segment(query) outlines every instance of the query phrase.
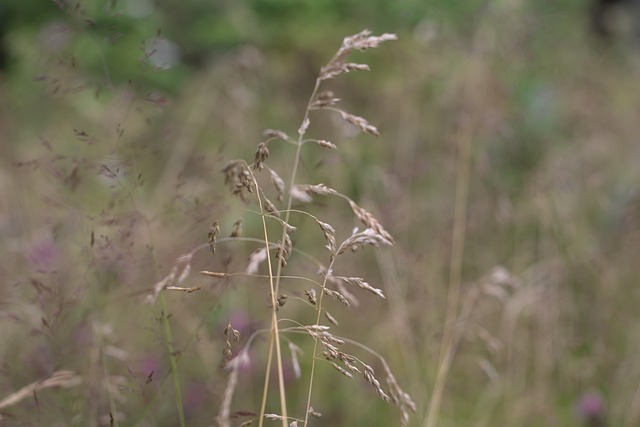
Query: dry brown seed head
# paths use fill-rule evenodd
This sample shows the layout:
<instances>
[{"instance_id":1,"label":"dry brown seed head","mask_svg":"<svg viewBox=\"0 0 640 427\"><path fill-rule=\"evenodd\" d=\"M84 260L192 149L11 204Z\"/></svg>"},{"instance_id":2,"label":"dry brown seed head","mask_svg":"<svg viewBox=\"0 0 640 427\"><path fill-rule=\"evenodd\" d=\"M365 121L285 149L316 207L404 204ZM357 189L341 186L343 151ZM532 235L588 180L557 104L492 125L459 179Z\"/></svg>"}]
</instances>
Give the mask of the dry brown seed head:
<instances>
[{"instance_id":1,"label":"dry brown seed head","mask_svg":"<svg viewBox=\"0 0 640 427\"><path fill-rule=\"evenodd\" d=\"M352 36L345 37L343 41L342 49L353 49L361 51L377 47L382 43L386 41L397 40L397 35L388 33L385 33L380 36L371 36L371 31L366 29L361 32Z\"/></svg>"},{"instance_id":2,"label":"dry brown seed head","mask_svg":"<svg viewBox=\"0 0 640 427\"><path fill-rule=\"evenodd\" d=\"M278 308L281 307L283 307L285 305L288 298L288 295L284 294L281 294L277 299L277 304Z\"/></svg>"},{"instance_id":3,"label":"dry brown seed head","mask_svg":"<svg viewBox=\"0 0 640 427\"><path fill-rule=\"evenodd\" d=\"M231 336L234 342L238 342L240 338L240 332L232 327L231 323L228 323L224 330L224 335L227 336Z\"/></svg>"},{"instance_id":4,"label":"dry brown seed head","mask_svg":"<svg viewBox=\"0 0 640 427\"><path fill-rule=\"evenodd\" d=\"M322 68L320 73L319 80L325 80L330 79L339 75L353 71L369 71L370 69L368 65L364 64L352 63L334 62Z\"/></svg>"},{"instance_id":5,"label":"dry brown seed head","mask_svg":"<svg viewBox=\"0 0 640 427\"><path fill-rule=\"evenodd\" d=\"M254 168L260 171L264 168L264 162L268 159L269 155L269 151L266 142L261 142L258 146L256 151L254 163Z\"/></svg>"},{"instance_id":6,"label":"dry brown seed head","mask_svg":"<svg viewBox=\"0 0 640 427\"><path fill-rule=\"evenodd\" d=\"M310 120L307 118L305 118L300 127L298 131L298 132L301 137L305 134L310 124Z\"/></svg>"},{"instance_id":7,"label":"dry brown seed head","mask_svg":"<svg viewBox=\"0 0 640 427\"><path fill-rule=\"evenodd\" d=\"M291 188L290 193L293 198L302 202L308 203L312 201L310 195L314 194L319 195L339 195L339 193L335 190L326 186L327 185L320 183L322 184L308 185L309 184L301 185L296 185Z\"/></svg>"},{"instance_id":8,"label":"dry brown seed head","mask_svg":"<svg viewBox=\"0 0 640 427\"><path fill-rule=\"evenodd\" d=\"M373 368L368 365L363 363L364 370L363 375L366 381L371 384L376 392L380 398L388 402L390 401L390 397L383 391L378 380L375 378L375 374Z\"/></svg>"},{"instance_id":9,"label":"dry brown seed head","mask_svg":"<svg viewBox=\"0 0 640 427\"><path fill-rule=\"evenodd\" d=\"M358 359L357 358L353 356L343 352L339 352L338 357L343 363L357 363L358 361Z\"/></svg>"},{"instance_id":10,"label":"dry brown seed head","mask_svg":"<svg viewBox=\"0 0 640 427\"><path fill-rule=\"evenodd\" d=\"M354 252L358 250L365 245L371 245L375 246L386 245L391 246L393 243L371 228L368 228L361 232L357 232L344 241L340 246L337 254L343 254L347 249L351 249Z\"/></svg>"},{"instance_id":11,"label":"dry brown seed head","mask_svg":"<svg viewBox=\"0 0 640 427\"><path fill-rule=\"evenodd\" d=\"M327 246L326 247L332 255L336 253L336 249L335 230L330 224L320 221L316 219L317 223L323 232L325 238L327 242Z\"/></svg>"},{"instance_id":12,"label":"dry brown seed head","mask_svg":"<svg viewBox=\"0 0 640 427\"><path fill-rule=\"evenodd\" d=\"M215 220L212 224L209 230L208 237L208 242L210 250L211 250L212 254L215 254L216 246L216 239L220 232L219 221Z\"/></svg>"},{"instance_id":13,"label":"dry brown seed head","mask_svg":"<svg viewBox=\"0 0 640 427\"><path fill-rule=\"evenodd\" d=\"M345 341L340 338L337 337L326 331L318 333L318 335L322 342L343 345Z\"/></svg>"},{"instance_id":14,"label":"dry brown seed head","mask_svg":"<svg viewBox=\"0 0 640 427\"><path fill-rule=\"evenodd\" d=\"M284 192L285 188L285 184L281 177L272 169L269 169L271 180L271 181L276 189L277 193L277 200L280 202L284 201L283 200Z\"/></svg>"},{"instance_id":15,"label":"dry brown seed head","mask_svg":"<svg viewBox=\"0 0 640 427\"><path fill-rule=\"evenodd\" d=\"M344 283L355 286L368 291L375 294L384 299L385 297L382 290L373 287L367 283L364 279L357 277L329 276L337 281L341 281Z\"/></svg>"},{"instance_id":16,"label":"dry brown seed head","mask_svg":"<svg viewBox=\"0 0 640 427\"><path fill-rule=\"evenodd\" d=\"M305 294L307 297L310 303L314 305L314 306L317 305L316 293L315 289L310 289L312 290L305 290Z\"/></svg>"},{"instance_id":17,"label":"dry brown seed head","mask_svg":"<svg viewBox=\"0 0 640 427\"><path fill-rule=\"evenodd\" d=\"M362 117L351 114L341 110L338 110L342 116L344 120L350 123L365 132L375 136L381 136L377 128L369 123L367 120Z\"/></svg>"},{"instance_id":18,"label":"dry brown seed head","mask_svg":"<svg viewBox=\"0 0 640 427\"><path fill-rule=\"evenodd\" d=\"M415 413L417 409L416 405L409 394L403 391L399 386L395 378L386 365L385 367L387 374L386 383L393 403L400 408L401 414L401 426L407 426L410 418L409 411Z\"/></svg>"},{"instance_id":19,"label":"dry brown seed head","mask_svg":"<svg viewBox=\"0 0 640 427\"><path fill-rule=\"evenodd\" d=\"M239 218L234 222L232 231L230 235L230 237L236 238L242 236L242 218Z\"/></svg>"},{"instance_id":20,"label":"dry brown seed head","mask_svg":"<svg viewBox=\"0 0 640 427\"><path fill-rule=\"evenodd\" d=\"M267 260L267 252L266 248L260 248L251 253L249 257L249 263L246 270L246 274L255 274L258 272L258 268L261 263Z\"/></svg>"},{"instance_id":21,"label":"dry brown seed head","mask_svg":"<svg viewBox=\"0 0 640 427\"><path fill-rule=\"evenodd\" d=\"M311 105L311 107L315 109L330 106L335 106L341 99L334 97L333 91L327 90L319 93Z\"/></svg>"},{"instance_id":22,"label":"dry brown seed head","mask_svg":"<svg viewBox=\"0 0 640 427\"><path fill-rule=\"evenodd\" d=\"M334 362L332 362L332 366L339 372L345 376L349 377L347 378L353 379L353 375L348 371L338 365Z\"/></svg>"},{"instance_id":23,"label":"dry brown seed head","mask_svg":"<svg viewBox=\"0 0 640 427\"><path fill-rule=\"evenodd\" d=\"M324 356L326 360L335 360L337 359L338 351L336 350L334 351L330 350L326 350L324 351L323 352L323 356Z\"/></svg>"},{"instance_id":24,"label":"dry brown seed head","mask_svg":"<svg viewBox=\"0 0 640 427\"><path fill-rule=\"evenodd\" d=\"M330 149L337 150L337 146L330 142L325 140L316 140L316 142L319 146Z\"/></svg>"},{"instance_id":25,"label":"dry brown seed head","mask_svg":"<svg viewBox=\"0 0 640 427\"><path fill-rule=\"evenodd\" d=\"M164 289L169 290L178 291L186 293L192 293L198 291L202 289L202 286L192 287L186 287L172 286L168 286Z\"/></svg>"},{"instance_id":26,"label":"dry brown seed head","mask_svg":"<svg viewBox=\"0 0 640 427\"><path fill-rule=\"evenodd\" d=\"M263 202L263 208L269 213L277 217L281 216L279 211L278 210L275 206L268 198L264 197Z\"/></svg>"},{"instance_id":27,"label":"dry brown seed head","mask_svg":"<svg viewBox=\"0 0 640 427\"><path fill-rule=\"evenodd\" d=\"M284 243L279 242L279 245L276 251L276 258L280 260L281 266L284 267L287 265L287 260L291 254L292 248L292 242L288 233L285 233Z\"/></svg>"},{"instance_id":28,"label":"dry brown seed head","mask_svg":"<svg viewBox=\"0 0 640 427\"><path fill-rule=\"evenodd\" d=\"M204 271L200 271L201 274L213 277L220 278L228 277L229 275L228 273L220 272Z\"/></svg>"},{"instance_id":29,"label":"dry brown seed head","mask_svg":"<svg viewBox=\"0 0 640 427\"><path fill-rule=\"evenodd\" d=\"M308 413L312 416L316 418L320 418L322 417L322 413L318 412L312 407L310 407Z\"/></svg>"},{"instance_id":30,"label":"dry brown seed head","mask_svg":"<svg viewBox=\"0 0 640 427\"><path fill-rule=\"evenodd\" d=\"M337 288L338 292L340 292L350 303L352 305L355 307L359 307L359 301L356 296L349 291L346 287L342 281L335 281L335 284Z\"/></svg>"},{"instance_id":31,"label":"dry brown seed head","mask_svg":"<svg viewBox=\"0 0 640 427\"><path fill-rule=\"evenodd\" d=\"M231 359L232 357L232 352L230 346L230 342L228 341L226 341L222 352L224 360L227 361Z\"/></svg>"},{"instance_id":32,"label":"dry brown seed head","mask_svg":"<svg viewBox=\"0 0 640 427\"><path fill-rule=\"evenodd\" d=\"M339 194L337 191L329 187L322 183L318 184L311 185L301 186L304 187L306 191L312 194L323 195L335 195Z\"/></svg>"},{"instance_id":33,"label":"dry brown seed head","mask_svg":"<svg viewBox=\"0 0 640 427\"><path fill-rule=\"evenodd\" d=\"M242 192L246 189L249 193L253 193L251 174L244 162L239 160L235 160L228 163L223 170L225 177L225 182L231 190L233 195L236 195L240 197L244 200L245 194Z\"/></svg>"},{"instance_id":34,"label":"dry brown seed head","mask_svg":"<svg viewBox=\"0 0 640 427\"><path fill-rule=\"evenodd\" d=\"M286 141L289 139L289 136L283 131L275 129L266 129L263 133L264 136L268 138L277 138L281 140Z\"/></svg>"},{"instance_id":35,"label":"dry brown seed head","mask_svg":"<svg viewBox=\"0 0 640 427\"><path fill-rule=\"evenodd\" d=\"M326 310L324 310L325 317L326 317L329 322L337 326L338 326L338 321Z\"/></svg>"},{"instance_id":36,"label":"dry brown seed head","mask_svg":"<svg viewBox=\"0 0 640 427\"><path fill-rule=\"evenodd\" d=\"M309 194L303 189L298 186L294 186L290 189L289 193L290 195L293 199L303 203L311 203L313 200Z\"/></svg>"},{"instance_id":37,"label":"dry brown seed head","mask_svg":"<svg viewBox=\"0 0 640 427\"><path fill-rule=\"evenodd\" d=\"M342 303L346 306L349 307L350 303L348 299L343 296L340 292L326 288L323 289L324 294L325 294L337 300Z\"/></svg>"},{"instance_id":38,"label":"dry brown seed head","mask_svg":"<svg viewBox=\"0 0 640 427\"><path fill-rule=\"evenodd\" d=\"M350 362L346 360L342 360L342 361L348 369L354 372L361 372L357 367Z\"/></svg>"},{"instance_id":39,"label":"dry brown seed head","mask_svg":"<svg viewBox=\"0 0 640 427\"><path fill-rule=\"evenodd\" d=\"M352 209L357 218L366 226L374 231L390 242L391 244L395 243L393 237L388 233L377 219L369 212L363 208L359 206L351 200L349 202Z\"/></svg>"}]
</instances>

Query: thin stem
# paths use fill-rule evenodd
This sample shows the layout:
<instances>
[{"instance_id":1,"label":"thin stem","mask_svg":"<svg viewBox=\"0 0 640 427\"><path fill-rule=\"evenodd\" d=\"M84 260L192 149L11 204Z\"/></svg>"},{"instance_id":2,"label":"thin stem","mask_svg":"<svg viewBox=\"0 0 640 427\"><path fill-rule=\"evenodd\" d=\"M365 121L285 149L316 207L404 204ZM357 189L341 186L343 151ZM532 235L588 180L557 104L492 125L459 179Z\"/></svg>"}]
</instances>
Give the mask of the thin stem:
<instances>
[{"instance_id":1,"label":"thin stem","mask_svg":"<svg viewBox=\"0 0 640 427\"><path fill-rule=\"evenodd\" d=\"M106 363L106 357L104 353L102 335L101 331L96 334L99 338L100 354L101 359L104 377L107 385L107 391L109 403L110 412L110 416L112 420L112 425L115 427L119 427L119 418L114 398L112 392L112 387L111 383L109 379L109 375Z\"/></svg>"},{"instance_id":2,"label":"thin stem","mask_svg":"<svg viewBox=\"0 0 640 427\"><path fill-rule=\"evenodd\" d=\"M263 427L264 414L265 414L267 398L268 394L268 390L270 375L270 368L272 364L273 353L274 341L274 334L270 334L269 339L269 347L267 359L267 365L268 369L266 369L265 374L265 379L264 381L262 398L260 411L260 415L258 419L258 423L259 427Z\"/></svg>"},{"instance_id":3,"label":"thin stem","mask_svg":"<svg viewBox=\"0 0 640 427\"><path fill-rule=\"evenodd\" d=\"M313 384L316 362L316 355L318 344L318 337L314 335L314 345L312 355L312 361L310 377L305 415L303 427L307 426L311 403ZM319 326L322 309L322 304L326 285L328 277L335 261L336 257L333 257L326 272L324 275L324 279L322 284L322 288L318 299L317 314L315 325Z\"/></svg>"},{"instance_id":4,"label":"thin stem","mask_svg":"<svg viewBox=\"0 0 640 427\"><path fill-rule=\"evenodd\" d=\"M176 353L173 340L173 336L171 326L169 321L168 306L164 296L164 292L160 292L161 310L161 315L166 342L174 388L176 395L176 406L178 413L180 427L186 427L186 423L184 413L182 393L179 373L177 367L177 362ZM147 229L151 250L152 261L154 266L154 272L157 271L157 262L152 237L151 226L145 215L143 215Z\"/></svg>"},{"instance_id":5,"label":"thin stem","mask_svg":"<svg viewBox=\"0 0 640 427\"><path fill-rule=\"evenodd\" d=\"M464 123L462 127L462 133L459 137L459 152L457 166L456 186L450 270L444 329L440 352L439 364L435 382L424 426L429 427L434 427L437 423L442 396L458 342L454 330L459 302L463 255L465 240L470 168L473 128L470 123Z\"/></svg>"},{"instance_id":6,"label":"thin stem","mask_svg":"<svg viewBox=\"0 0 640 427\"><path fill-rule=\"evenodd\" d=\"M287 414L286 395L284 385L284 381L280 343L279 328L277 314L277 286L274 286L274 279L270 249L269 239L264 211L260 194L260 190L254 175L252 174L253 181L256 191L256 196L260 207L261 217L264 235L264 243L266 247L267 262L268 268L272 310L272 323L271 327L272 333L270 339L270 346L268 358L267 369L265 375L265 382L261 407L259 426L262 426L266 404L267 391L273 350L275 344L278 371L280 402L283 427L287 427ZM278 262L278 282L281 269L281 262Z\"/></svg>"},{"instance_id":7,"label":"thin stem","mask_svg":"<svg viewBox=\"0 0 640 427\"><path fill-rule=\"evenodd\" d=\"M298 138L292 171L288 189L290 189L294 186L300 159L301 150L303 143L304 133L300 133ZM315 85L306 107L304 117L302 123L306 122L308 119L311 105L315 97L321 83L320 79L316 79ZM287 206L285 216L284 223L288 224L290 219L291 209L293 202L293 198L290 193L288 196ZM280 262L277 267L276 280L276 292L279 291L280 280L282 268L282 264ZM284 225L281 240L283 243L286 236L286 228Z\"/></svg>"},{"instance_id":8,"label":"thin stem","mask_svg":"<svg viewBox=\"0 0 640 427\"><path fill-rule=\"evenodd\" d=\"M272 296L272 305L273 309L272 322L272 329L277 335L278 327L278 321L276 311L277 306L275 301L276 295L279 291L280 281L282 274L282 263L278 261L275 279L275 289L273 289L273 280L270 281ZM298 167L300 160L304 136L304 132L299 132L291 175L288 188L292 188L295 183ZM281 353L279 337L275 336L275 344L278 361L278 367L281 395L281 402L284 398L283 393L284 388L282 374L282 370ZM308 121L312 103L315 98L321 82L319 78L316 79L314 88L309 98L305 111L302 124ZM281 242L285 241L287 230L285 224L289 223L293 199L290 193L288 195L287 206L282 231ZM266 376L259 423L259 427L263 427L264 409L266 405L267 392L268 374ZM270 346L266 371L269 372L271 368L273 347L270 340ZM266 226L263 215L262 217L265 235L265 240L268 241ZM285 410L281 415L283 416L283 427L286 427L286 421L287 415ZM271 277L271 264L269 258L269 273ZM259 209L263 210L261 201ZM323 289L326 282L326 277L323 285ZM307 418L305 414L305 426ZM268 247L267 248L267 254L269 254ZM259 189L257 192L259 197Z\"/></svg>"},{"instance_id":9,"label":"thin stem","mask_svg":"<svg viewBox=\"0 0 640 427\"><path fill-rule=\"evenodd\" d=\"M186 427L186 425L184 413L180 379L177 367L177 361L175 349L173 341L171 326L169 322L167 304L164 296L164 292L160 292L160 298L162 309L161 315L165 336L167 343L167 347L175 392L176 392L176 403L180 424L181 427Z\"/></svg>"}]
</instances>

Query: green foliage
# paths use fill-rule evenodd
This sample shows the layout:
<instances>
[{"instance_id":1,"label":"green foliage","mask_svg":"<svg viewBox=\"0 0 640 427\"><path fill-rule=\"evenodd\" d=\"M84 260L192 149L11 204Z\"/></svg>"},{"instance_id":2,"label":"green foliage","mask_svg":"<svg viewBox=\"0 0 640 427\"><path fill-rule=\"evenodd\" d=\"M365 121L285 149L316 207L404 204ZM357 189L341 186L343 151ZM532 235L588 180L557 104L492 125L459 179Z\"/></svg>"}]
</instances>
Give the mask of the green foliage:
<instances>
[{"instance_id":1,"label":"green foliage","mask_svg":"<svg viewBox=\"0 0 640 427\"><path fill-rule=\"evenodd\" d=\"M315 74L345 36L367 28L401 35L393 47L365 54L374 71L330 81L344 108L379 125L383 137L375 139L320 113L309 136L326 138L340 146L336 152L305 146L299 173L303 182L333 182L348 196L374 211L397 239L395 251L344 257L336 268L365 274L389 295L386 301L348 310L331 300L327 306L345 332L384 354L419 405L413 425L423 425L436 380L447 300L456 186L462 142L472 144L458 324L462 332L444 389L438 425L577 425L576 404L592 388L605 397L610 425L636 425L640 417L637 401L639 335L637 263L640 200L637 141L639 96L632 43L619 42L614 54L589 37L585 1L527 3L441 0L373 1L156 1L149 15L133 16L126 1L34 2L4 0L0 6L0 36L9 60L0 73L0 267L5 285L0 288L0 400L63 369L82 376L82 386L43 388L17 404L0 409L0 423L108 425L110 410L128 415L120 424L175 425L179 423L162 308L143 303L153 284L169 273L177 257L206 242L211 220L219 218L225 237L248 206L228 197L221 171L230 158L252 159L263 128L281 128L294 136ZM221 368L225 326L230 320L245 338L271 321L266 281L241 278L211 282L200 277L184 285L203 288L194 293L169 293L166 298L187 425L210 424L220 404L227 376ZM325 415L315 425L391 425L398 414L378 400L368 385L343 379L325 362L316 375L314 407ZM255 244L238 242L219 246L215 257L202 251L194 258L193 270L242 271ZM241 372L234 410L258 411L262 370ZM314 204L342 236L358 225L342 201L319 200ZM325 244L313 220L303 219L293 245L311 253ZM291 379L289 406L303 412L312 348L308 346L302 359L303 385ZM179 59L168 67L154 65L156 44L165 38L179 47ZM278 315L312 322L297 288ZM289 168L290 146L273 146L269 162L279 170ZM245 215L244 233L255 237L262 229L259 216ZM252 366L265 366L268 342L259 340ZM466 301L474 301L467 317L460 315ZM507 273L507 283L497 281L494 272ZM276 400L268 402L268 411L279 412ZM298 274L314 275L307 265Z\"/></svg>"}]
</instances>

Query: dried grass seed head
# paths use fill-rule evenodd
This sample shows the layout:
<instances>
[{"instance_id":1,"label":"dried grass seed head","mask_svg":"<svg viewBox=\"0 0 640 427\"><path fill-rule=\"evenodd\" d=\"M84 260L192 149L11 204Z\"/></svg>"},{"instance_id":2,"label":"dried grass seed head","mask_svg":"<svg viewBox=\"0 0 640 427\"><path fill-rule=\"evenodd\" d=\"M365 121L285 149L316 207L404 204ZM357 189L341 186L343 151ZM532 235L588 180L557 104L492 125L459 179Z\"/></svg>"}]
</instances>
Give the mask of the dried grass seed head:
<instances>
[{"instance_id":1,"label":"dried grass seed head","mask_svg":"<svg viewBox=\"0 0 640 427\"><path fill-rule=\"evenodd\" d=\"M246 190L250 193L253 193L253 185L251 177L252 177L251 173L248 169L245 162L240 160L234 160L227 163L227 165L222 169L225 176L225 184L227 184L232 192L232 194L240 197L244 200L245 196L243 191Z\"/></svg>"},{"instance_id":2,"label":"dried grass seed head","mask_svg":"<svg viewBox=\"0 0 640 427\"><path fill-rule=\"evenodd\" d=\"M369 71L370 69L367 64L352 63L334 62L322 68L319 78L321 80L325 80L333 78L342 74L347 73L353 71Z\"/></svg>"},{"instance_id":3,"label":"dried grass seed head","mask_svg":"<svg viewBox=\"0 0 640 427\"><path fill-rule=\"evenodd\" d=\"M298 133L300 136L301 137L305 134L310 124L310 122L309 118L305 118L302 123L299 129L298 128Z\"/></svg>"},{"instance_id":4,"label":"dried grass seed head","mask_svg":"<svg viewBox=\"0 0 640 427\"><path fill-rule=\"evenodd\" d=\"M341 110L338 110L344 120L360 129L365 132L375 136L381 136L377 128L369 123L367 120L362 117L351 114Z\"/></svg>"},{"instance_id":5,"label":"dried grass seed head","mask_svg":"<svg viewBox=\"0 0 640 427\"><path fill-rule=\"evenodd\" d=\"M353 252L360 250L365 245L372 245L376 247L381 245L386 246L391 246L393 243L371 228L368 228L360 232L355 229L355 233L344 241L339 247L338 254L343 254L348 248Z\"/></svg>"},{"instance_id":6,"label":"dried grass seed head","mask_svg":"<svg viewBox=\"0 0 640 427\"><path fill-rule=\"evenodd\" d=\"M259 142L255 155L254 168L259 171L262 171L264 167L264 163L268 159L269 155L269 150L266 142Z\"/></svg>"},{"instance_id":7,"label":"dried grass seed head","mask_svg":"<svg viewBox=\"0 0 640 427\"><path fill-rule=\"evenodd\" d=\"M238 218L234 223L230 237L236 238L242 236L243 229L242 228L242 218Z\"/></svg>"},{"instance_id":8,"label":"dried grass seed head","mask_svg":"<svg viewBox=\"0 0 640 427\"><path fill-rule=\"evenodd\" d=\"M334 362L331 362L333 367L339 372L343 375L351 379L353 379L353 374L350 372L341 367Z\"/></svg>"},{"instance_id":9,"label":"dried grass seed head","mask_svg":"<svg viewBox=\"0 0 640 427\"><path fill-rule=\"evenodd\" d=\"M323 232L325 239L327 243L326 247L332 255L335 255L337 250L337 246L335 238L335 229L329 224L316 219L317 223Z\"/></svg>"},{"instance_id":10,"label":"dried grass seed head","mask_svg":"<svg viewBox=\"0 0 640 427\"><path fill-rule=\"evenodd\" d=\"M267 252L266 248L259 248L250 254L249 261L246 271L247 274L257 274L258 270L260 264L267 260Z\"/></svg>"},{"instance_id":11,"label":"dried grass seed head","mask_svg":"<svg viewBox=\"0 0 640 427\"><path fill-rule=\"evenodd\" d=\"M280 213L274 204L267 198L263 195L263 209L272 215L273 215L279 218L281 216Z\"/></svg>"},{"instance_id":12,"label":"dried grass seed head","mask_svg":"<svg viewBox=\"0 0 640 427\"><path fill-rule=\"evenodd\" d=\"M340 324L338 322L333 315L331 315L325 308L324 312L325 316L329 322L337 326Z\"/></svg>"},{"instance_id":13,"label":"dried grass seed head","mask_svg":"<svg viewBox=\"0 0 640 427\"><path fill-rule=\"evenodd\" d=\"M265 137L270 139L275 138L282 140L282 141L286 141L290 139L288 135L283 131L276 129L267 129L262 133Z\"/></svg>"},{"instance_id":14,"label":"dried grass seed head","mask_svg":"<svg viewBox=\"0 0 640 427\"><path fill-rule=\"evenodd\" d=\"M311 203L313 200L311 196L299 186L292 186L294 187L290 188L289 193L293 200L295 200L302 203Z\"/></svg>"},{"instance_id":15,"label":"dried grass seed head","mask_svg":"<svg viewBox=\"0 0 640 427\"><path fill-rule=\"evenodd\" d=\"M324 294L329 296L344 304L347 307L351 306L350 305L350 301L341 293L337 291L326 288L324 288L323 291Z\"/></svg>"},{"instance_id":16,"label":"dried grass seed head","mask_svg":"<svg viewBox=\"0 0 640 427\"><path fill-rule=\"evenodd\" d=\"M337 150L337 146L334 144L328 141L324 140L315 140L316 144L318 144L320 147L332 149L333 150Z\"/></svg>"},{"instance_id":17,"label":"dried grass seed head","mask_svg":"<svg viewBox=\"0 0 640 427\"><path fill-rule=\"evenodd\" d=\"M397 40L397 34L385 33L379 36L371 36L372 32L368 28L359 33L344 38L343 43L339 51L338 56L342 55L353 50L363 51L369 49L378 47L381 44L386 41Z\"/></svg>"},{"instance_id":18,"label":"dried grass seed head","mask_svg":"<svg viewBox=\"0 0 640 427\"><path fill-rule=\"evenodd\" d=\"M328 276L328 280L334 283L339 281L351 285L356 286L360 288L368 291L384 299L385 297L382 290L373 287L367 283L364 279L357 277L330 276Z\"/></svg>"},{"instance_id":19,"label":"dried grass seed head","mask_svg":"<svg viewBox=\"0 0 640 427\"><path fill-rule=\"evenodd\" d=\"M366 381L371 384L376 392L380 398L390 403L391 398L387 395L381 387L380 383L375 377L375 373L372 367L363 363L364 370L363 375Z\"/></svg>"},{"instance_id":20,"label":"dried grass seed head","mask_svg":"<svg viewBox=\"0 0 640 427\"><path fill-rule=\"evenodd\" d=\"M291 254L292 250L292 242L288 233L285 233L284 243L280 242L276 251L276 258L280 260L281 267L286 267L288 258Z\"/></svg>"},{"instance_id":21,"label":"dried grass seed head","mask_svg":"<svg viewBox=\"0 0 640 427\"><path fill-rule=\"evenodd\" d=\"M371 30L364 30L357 34L350 36L344 38L342 45L330 62L321 69L320 80L328 79L344 72L362 69L363 64L351 64L351 67L344 67L346 58L355 50L362 51L377 47L383 42L397 39L397 35L393 34L385 33L380 36L372 36Z\"/></svg>"},{"instance_id":22,"label":"dried grass seed head","mask_svg":"<svg viewBox=\"0 0 640 427\"><path fill-rule=\"evenodd\" d=\"M317 303L316 293L315 289L311 289L309 290L305 290L305 294L310 303L315 306Z\"/></svg>"},{"instance_id":23,"label":"dried grass seed head","mask_svg":"<svg viewBox=\"0 0 640 427\"><path fill-rule=\"evenodd\" d=\"M269 168L270 175L271 181L275 188L277 192L277 196L276 198L278 202L282 202L284 197L285 185L284 181L283 180L273 169Z\"/></svg>"},{"instance_id":24,"label":"dried grass seed head","mask_svg":"<svg viewBox=\"0 0 640 427\"><path fill-rule=\"evenodd\" d=\"M366 226L374 231L381 236L386 240L392 244L396 243L391 234L387 232L379 221L369 212L355 203L351 199L349 202L352 209L357 218Z\"/></svg>"},{"instance_id":25,"label":"dried grass seed head","mask_svg":"<svg viewBox=\"0 0 640 427\"><path fill-rule=\"evenodd\" d=\"M320 184L311 185L307 184L297 185L293 186L290 191L290 195L296 200L301 201L299 202L309 203L313 201L311 195L339 195L340 193L333 189L328 187L324 184L320 183Z\"/></svg>"},{"instance_id":26,"label":"dried grass seed head","mask_svg":"<svg viewBox=\"0 0 640 427\"><path fill-rule=\"evenodd\" d=\"M220 230L219 221L215 220L212 224L209 230L208 237L208 241L209 247L213 255L214 253L215 256L216 244L216 239L219 234L220 234Z\"/></svg>"},{"instance_id":27,"label":"dried grass seed head","mask_svg":"<svg viewBox=\"0 0 640 427\"><path fill-rule=\"evenodd\" d=\"M325 107L332 107L336 105L340 100L340 98L335 97L333 91L330 90L326 90L319 93L314 100L311 105L311 109L317 109Z\"/></svg>"}]
</instances>

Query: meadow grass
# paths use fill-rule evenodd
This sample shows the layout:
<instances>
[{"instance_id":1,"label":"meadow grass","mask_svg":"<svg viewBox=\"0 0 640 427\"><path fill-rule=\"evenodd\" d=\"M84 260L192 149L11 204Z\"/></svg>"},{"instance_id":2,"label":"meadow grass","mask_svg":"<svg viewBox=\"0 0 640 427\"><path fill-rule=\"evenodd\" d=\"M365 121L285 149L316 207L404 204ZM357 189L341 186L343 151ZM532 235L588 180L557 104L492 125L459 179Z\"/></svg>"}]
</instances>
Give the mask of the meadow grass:
<instances>
[{"instance_id":1,"label":"meadow grass","mask_svg":"<svg viewBox=\"0 0 640 427\"><path fill-rule=\"evenodd\" d=\"M118 77L110 52L82 11L69 11L71 29L85 41L62 52L16 50L21 64L33 73L13 73L2 86L0 164L0 241L5 284L0 290L0 418L6 425L243 425L397 425L410 417L409 425L429 426L637 425L640 419L637 292L638 205L637 90L635 55L622 45L605 50L590 43L577 4L519 6L502 2L472 13L459 9L463 30L430 15L414 26L399 29L400 39L375 52L332 57L337 36L299 37L291 50L242 46L194 72L174 94L156 86L170 70L154 70L145 49L133 79ZM98 70L87 66L93 53L104 51ZM343 44L366 43L373 35L360 33ZM15 36L12 43L37 47L35 41ZM364 57L374 70L365 73ZM301 46L312 52L300 57Z\"/></svg>"}]
</instances>

